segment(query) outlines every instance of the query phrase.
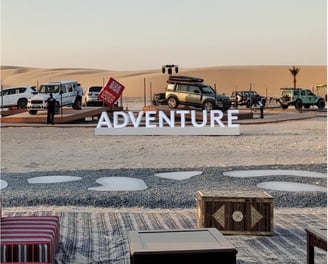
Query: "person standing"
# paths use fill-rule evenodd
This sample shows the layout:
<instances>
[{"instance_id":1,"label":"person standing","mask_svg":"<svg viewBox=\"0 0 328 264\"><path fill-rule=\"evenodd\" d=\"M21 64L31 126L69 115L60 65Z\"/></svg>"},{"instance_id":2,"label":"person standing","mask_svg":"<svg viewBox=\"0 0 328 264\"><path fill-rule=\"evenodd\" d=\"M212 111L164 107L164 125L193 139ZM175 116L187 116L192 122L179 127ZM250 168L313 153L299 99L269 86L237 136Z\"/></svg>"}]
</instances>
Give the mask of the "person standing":
<instances>
[{"instance_id":1,"label":"person standing","mask_svg":"<svg viewBox=\"0 0 328 264\"><path fill-rule=\"evenodd\" d=\"M76 89L77 93L77 95L75 103L75 104L76 107L74 108L80 110L82 106L82 102L83 90L79 82Z\"/></svg>"},{"instance_id":2,"label":"person standing","mask_svg":"<svg viewBox=\"0 0 328 264\"><path fill-rule=\"evenodd\" d=\"M56 101L53 97L53 95L54 94L50 93L49 98L47 100L47 124L55 124L54 121L54 117L56 105Z\"/></svg>"}]
</instances>

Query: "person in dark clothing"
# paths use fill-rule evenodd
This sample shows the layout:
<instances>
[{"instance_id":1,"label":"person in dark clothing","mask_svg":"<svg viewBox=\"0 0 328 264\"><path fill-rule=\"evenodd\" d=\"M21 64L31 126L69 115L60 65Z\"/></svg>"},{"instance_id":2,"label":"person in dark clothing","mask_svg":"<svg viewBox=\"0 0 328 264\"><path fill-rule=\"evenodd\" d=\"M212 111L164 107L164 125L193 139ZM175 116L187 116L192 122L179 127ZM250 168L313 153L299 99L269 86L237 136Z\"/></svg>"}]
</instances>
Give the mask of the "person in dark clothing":
<instances>
[{"instance_id":1,"label":"person in dark clothing","mask_svg":"<svg viewBox=\"0 0 328 264\"><path fill-rule=\"evenodd\" d=\"M53 95L54 94L50 93L50 97L47 100L47 124L55 124L54 121L54 117L56 105L56 101L53 97Z\"/></svg>"}]
</instances>

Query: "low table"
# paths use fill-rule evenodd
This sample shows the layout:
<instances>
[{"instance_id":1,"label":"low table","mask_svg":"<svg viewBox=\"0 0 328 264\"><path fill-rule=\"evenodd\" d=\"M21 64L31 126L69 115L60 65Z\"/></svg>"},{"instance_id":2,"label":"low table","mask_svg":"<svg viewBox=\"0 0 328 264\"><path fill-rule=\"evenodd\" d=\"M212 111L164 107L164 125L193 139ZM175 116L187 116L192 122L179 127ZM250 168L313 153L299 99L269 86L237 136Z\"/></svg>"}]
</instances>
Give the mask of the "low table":
<instances>
[{"instance_id":1,"label":"low table","mask_svg":"<svg viewBox=\"0 0 328 264\"><path fill-rule=\"evenodd\" d=\"M314 264L314 247L317 247L327 251L327 229L322 229L310 227L306 227L308 228L305 228L307 240L307 264Z\"/></svg>"},{"instance_id":2,"label":"low table","mask_svg":"<svg viewBox=\"0 0 328 264\"><path fill-rule=\"evenodd\" d=\"M237 251L229 241L215 228L207 228L205 229L195 229L148 231L130 231L128 234L128 238L130 249L130 259L132 264L154 264L152 263L161 264L177 264L186 263L190 264L213 263L218 263L218 259L220 263L231 264L236 264L236 257Z\"/></svg>"}]
</instances>

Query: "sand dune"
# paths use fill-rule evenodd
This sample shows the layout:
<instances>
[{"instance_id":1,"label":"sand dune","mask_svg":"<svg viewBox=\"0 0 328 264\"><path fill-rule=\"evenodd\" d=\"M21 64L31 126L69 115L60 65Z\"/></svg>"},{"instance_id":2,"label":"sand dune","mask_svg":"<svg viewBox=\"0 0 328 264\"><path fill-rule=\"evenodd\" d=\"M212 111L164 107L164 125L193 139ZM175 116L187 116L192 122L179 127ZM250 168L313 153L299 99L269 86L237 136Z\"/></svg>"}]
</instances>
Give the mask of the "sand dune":
<instances>
[{"instance_id":1,"label":"sand dune","mask_svg":"<svg viewBox=\"0 0 328 264\"><path fill-rule=\"evenodd\" d=\"M63 80L76 80L80 82L85 90L89 85L103 85L111 76L126 86L123 96L128 97L144 97L144 79L146 79L146 94L148 98L153 93L164 91L167 78L167 74L162 74L161 69L146 70L140 71L116 71L96 69L62 68L54 68L50 69L8 66L1 66L2 87L6 87L18 85L38 85L44 82ZM270 96L278 96L280 87L293 87L293 78L289 70L290 66L219 66L217 67L193 68L179 68L179 74L199 77L204 79L206 83L216 87L217 91L230 95L233 90L240 90L249 89L252 85L252 89L257 91L263 95ZM327 66L296 66L301 69L297 77L297 86L300 87L314 89L315 85L321 84L327 82Z\"/></svg>"}]
</instances>

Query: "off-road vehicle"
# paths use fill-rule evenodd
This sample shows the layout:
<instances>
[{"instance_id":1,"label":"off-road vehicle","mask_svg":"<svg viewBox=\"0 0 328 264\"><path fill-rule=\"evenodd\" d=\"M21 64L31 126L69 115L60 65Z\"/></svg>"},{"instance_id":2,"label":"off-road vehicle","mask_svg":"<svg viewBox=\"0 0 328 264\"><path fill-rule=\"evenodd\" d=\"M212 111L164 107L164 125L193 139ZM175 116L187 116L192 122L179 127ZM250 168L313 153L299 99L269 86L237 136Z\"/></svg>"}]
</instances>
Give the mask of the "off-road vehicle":
<instances>
[{"instance_id":1,"label":"off-road vehicle","mask_svg":"<svg viewBox=\"0 0 328 264\"><path fill-rule=\"evenodd\" d=\"M56 113L58 113L61 106L73 106L77 95L77 90L76 92L77 85L77 81L59 81L57 82L50 82L42 84L41 85L38 93L32 97L28 99L27 109L30 114L37 114L38 111L47 111L47 101L51 92L56 100Z\"/></svg>"},{"instance_id":2,"label":"off-road vehicle","mask_svg":"<svg viewBox=\"0 0 328 264\"><path fill-rule=\"evenodd\" d=\"M245 106L249 108L253 105L255 105L261 103L264 108L266 103L266 98L260 95L255 91L251 90L244 90L242 91L233 91L230 97L231 103L233 105L247 105Z\"/></svg>"},{"instance_id":3,"label":"off-road vehicle","mask_svg":"<svg viewBox=\"0 0 328 264\"><path fill-rule=\"evenodd\" d=\"M324 99L320 96L314 94L311 90L307 89L297 88L281 88L280 91L280 102L281 106L283 109L287 109L290 105L295 106L296 109L300 110L304 105L304 108L308 108L312 105L316 105L319 109L323 109L325 107L325 103Z\"/></svg>"},{"instance_id":4,"label":"off-road vehicle","mask_svg":"<svg viewBox=\"0 0 328 264\"><path fill-rule=\"evenodd\" d=\"M229 97L224 95L218 94L212 87L208 85L203 83L203 79L195 77L183 76L170 76L168 80L165 95L165 101L162 99L162 103L167 103L169 107L173 109L178 107L179 105L183 105L190 106L203 109L209 111L213 109L218 109L224 111L228 110L231 105ZM163 95L157 95L161 98L163 98Z\"/></svg>"}]
</instances>

